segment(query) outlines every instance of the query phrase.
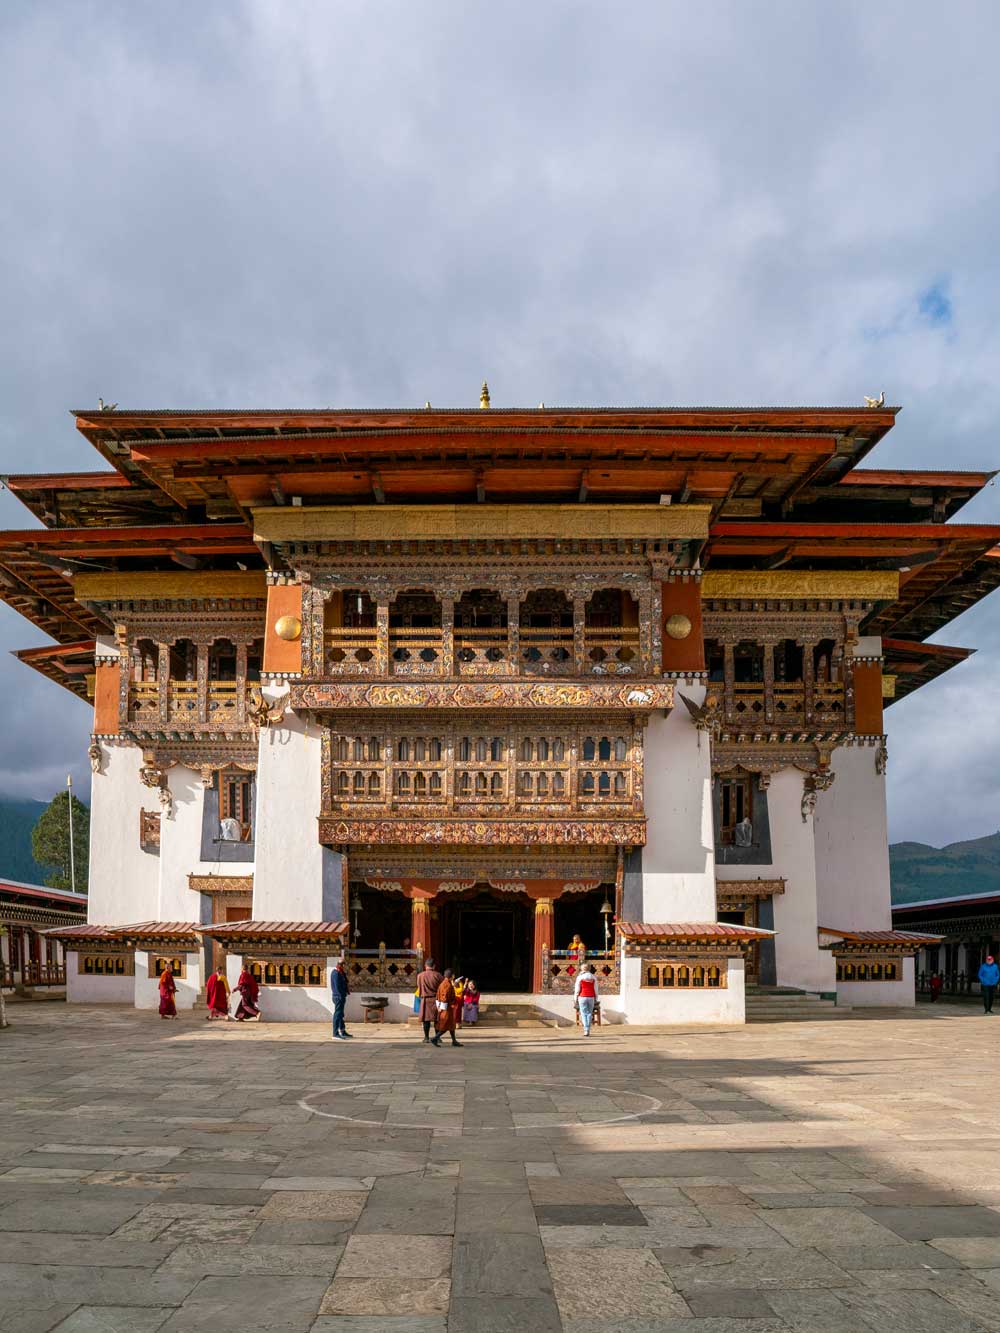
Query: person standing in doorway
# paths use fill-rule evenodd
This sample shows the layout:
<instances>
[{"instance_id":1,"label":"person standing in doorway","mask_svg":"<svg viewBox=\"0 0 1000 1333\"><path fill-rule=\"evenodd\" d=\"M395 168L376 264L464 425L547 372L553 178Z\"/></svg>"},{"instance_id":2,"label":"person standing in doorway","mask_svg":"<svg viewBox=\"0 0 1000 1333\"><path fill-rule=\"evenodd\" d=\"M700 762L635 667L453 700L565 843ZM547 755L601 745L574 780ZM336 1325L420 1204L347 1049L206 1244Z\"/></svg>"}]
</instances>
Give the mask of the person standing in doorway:
<instances>
[{"instance_id":1,"label":"person standing in doorway","mask_svg":"<svg viewBox=\"0 0 1000 1333\"><path fill-rule=\"evenodd\" d=\"M589 1037L595 1008L599 998L598 983L594 966L591 964L580 971L575 984L574 993L575 1002L580 1016L585 1036Z\"/></svg>"},{"instance_id":2,"label":"person standing in doorway","mask_svg":"<svg viewBox=\"0 0 1000 1333\"><path fill-rule=\"evenodd\" d=\"M437 971L432 958L427 958L424 971L417 976L417 993L420 1004L419 1013L423 1029L423 1040L426 1044L431 1041L430 1030L436 1022L436 1001L437 993L443 979L441 973Z\"/></svg>"},{"instance_id":3,"label":"person standing in doorway","mask_svg":"<svg viewBox=\"0 0 1000 1333\"><path fill-rule=\"evenodd\" d=\"M342 961L338 961L331 974L330 982L333 1005L333 1039L349 1039L352 1035L347 1032L345 1024L345 1008L349 990L348 979Z\"/></svg>"},{"instance_id":4,"label":"person standing in doorway","mask_svg":"<svg viewBox=\"0 0 1000 1333\"><path fill-rule=\"evenodd\" d=\"M988 955L985 961L979 968L978 977L981 988L985 1014L991 1014L998 983L1000 983L1000 969L992 955Z\"/></svg>"},{"instance_id":5,"label":"person standing in doorway","mask_svg":"<svg viewBox=\"0 0 1000 1333\"><path fill-rule=\"evenodd\" d=\"M450 1033L452 1047L461 1047L456 1038L456 1001L452 969L446 969L437 991L435 999L437 1032L432 1041L433 1045L440 1047L442 1035L446 1032Z\"/></svg>"}]
</instances>

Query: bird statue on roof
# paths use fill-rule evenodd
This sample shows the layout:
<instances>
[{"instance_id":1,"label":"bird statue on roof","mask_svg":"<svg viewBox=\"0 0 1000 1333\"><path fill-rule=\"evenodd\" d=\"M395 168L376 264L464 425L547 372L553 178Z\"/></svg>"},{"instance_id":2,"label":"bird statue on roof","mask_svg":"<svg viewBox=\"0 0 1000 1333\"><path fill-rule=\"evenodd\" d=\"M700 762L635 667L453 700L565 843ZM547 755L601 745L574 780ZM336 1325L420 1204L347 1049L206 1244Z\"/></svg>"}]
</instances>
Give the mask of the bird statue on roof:
<instances>
[{"instance_id":1,"label":"bird statue on roof","mask_svg":"<svg viewBox=\"0 0 1000 1333\"><path fill-rule=\"evenodd\" d=\"M101 396L98 400L99 404L99 410L103 412L107 412L116 410L118 406L117 402L115 403L106 403Z\"/></svg>"},{"instance_id":2,"label":"bird statue on roof","mask_svg":"<svg viewBox=\"0 0 1000 1333\"><path fill-rule=\"evenodd\" d=\"M866 408L875 409L883 407L885 403L885 394L883 389L877 399L871 397L865 396L864 401Z\"/></svg>"}]
</instances>

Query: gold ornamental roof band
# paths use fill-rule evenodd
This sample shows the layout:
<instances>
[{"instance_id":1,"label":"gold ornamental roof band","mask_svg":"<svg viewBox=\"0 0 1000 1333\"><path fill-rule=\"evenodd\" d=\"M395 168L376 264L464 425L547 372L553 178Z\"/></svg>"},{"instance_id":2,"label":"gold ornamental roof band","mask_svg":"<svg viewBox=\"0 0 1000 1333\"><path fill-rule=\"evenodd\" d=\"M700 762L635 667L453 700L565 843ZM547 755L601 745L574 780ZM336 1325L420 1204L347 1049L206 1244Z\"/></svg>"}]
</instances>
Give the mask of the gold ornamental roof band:
<instances>
[{"instance_id":1,"label":"gold ornamental roof band","mask_svg":"<svg viewBox=\"0 0 1000 1333\"><path fill-rule=\"evenodd\" d=\"M818 598L851 599L877 601L895 601L899 594L899 575L897 571L829 570L807 571L708 570L702 575L702 599L725 598L811 599Z\"/></svg>"},{"instance_id":2,"label":"gold ornamental roof band","mask_svg":"<svg viewBox=\"0 0 1000 1333\"><path fill-rule=\"evenodd\" d=\"M522 539L704 539L708 536L711 505L696 505L488 504L466 505L443 504L437 505L413 505L274 507L252 509L255 540L277 542L364 541Z\"/></svg>"},{"instance_id":3,"label":"gold ornamental roof band","mask_svg":"<svg viewBox=\"0 0 1000 1333\"><path fill-rule=\"evenodd\" d=\"M82 602L225 598L267 598L266 574L262 571L219 570L215 571L181 571L142 571L106 574L75 574L73 587L76 598Z\"/></svg>"}]
</instances>

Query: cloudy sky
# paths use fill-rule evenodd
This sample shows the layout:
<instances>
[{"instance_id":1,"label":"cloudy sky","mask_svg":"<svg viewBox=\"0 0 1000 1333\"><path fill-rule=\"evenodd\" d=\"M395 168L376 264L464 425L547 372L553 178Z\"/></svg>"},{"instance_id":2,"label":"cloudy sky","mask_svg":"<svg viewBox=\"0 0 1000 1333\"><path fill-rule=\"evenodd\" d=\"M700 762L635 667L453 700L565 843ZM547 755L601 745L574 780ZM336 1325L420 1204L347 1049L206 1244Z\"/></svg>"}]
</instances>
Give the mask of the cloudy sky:
<instances>
[{"instance_id":1,"label":"cloudy sky","mask_svg":"<svg viewBox=\"0 0 1000 1333\"><path fill-rule=\"evenodd\" d=\"M473 405L486 375L496 404L851 404L882 390L906 411L870 464L985 469L999 466L1000 370L996 72L1000 11L988 0L878 0L878 4L785 0L685 3L591 0L178 0L37 0L0 6L0 471L88 469L96 459L66 413L101 396L134 407ZM947 629L943 640L980 648L972 661L889 712L891 835L940 843L998 829L1000 594ZM87 708L3 654L0 793L49 797L70 769L86 784ZM13 612L0 607L0 645L13 649L45 641ZM969 521L1000 521L1000 489L990 488L964 512ZM3 493L0 524L28 527L31 517Z\"/></svg>"}]
</instances>

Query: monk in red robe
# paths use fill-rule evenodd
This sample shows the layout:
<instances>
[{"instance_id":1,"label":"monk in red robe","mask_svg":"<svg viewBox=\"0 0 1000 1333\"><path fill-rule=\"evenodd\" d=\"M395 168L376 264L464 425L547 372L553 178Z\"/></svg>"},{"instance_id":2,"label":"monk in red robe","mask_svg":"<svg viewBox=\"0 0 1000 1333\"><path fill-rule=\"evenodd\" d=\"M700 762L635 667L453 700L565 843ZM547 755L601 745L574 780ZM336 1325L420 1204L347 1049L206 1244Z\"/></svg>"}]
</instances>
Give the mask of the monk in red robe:
<instances>
[{"instance_id":1,"label":"monk in red robe","mask_svg":"<svg viewBox=\"0 0 1000 1333\"><path fill-rule=\"evenodd\" d=\"M456 1000L452 969L446 969L436 994L436 1035L431 1043L440 1047L442 1035L446 1032L450 1033L452 1046L462 1046L456 1039Z\"/></svg>"},{"instance_id":2,"label":"monk in red robe","mask_svg":"<svg viewBox=\"0 0 1000 1333\"><path fill-rule=\"evenodd\" d=\"M241 997L234 1016L236 1021L260 1021L260 1010L257 1004L259 989L259 983L249 970L244 966L238 980L237 989Z\"/></svg>"},{"instance_id":3,"label":"monk in red robe","mask_svg":"<svg viewBox=\"0 0 1000 1333\"><path fill-rule=\"evenodd\" d=\"M170 966L166 965L159 979L159 1014L162 1019L178 1018L174 997L177 987Z\"/></svg>"},{"instance_id":4,"label":"monk in red robe","mask_svg":"<svg viewBox=\"0 0 1000 1333\"><path fill-rule=\"evenodd\" d=\"M229 993L230 989L224 973L224 965L218 968L209 976L206 989L208 1009L207 1018L229 1020L230 1016L228 1011Z\"/></svg>"}]
</instances>

